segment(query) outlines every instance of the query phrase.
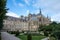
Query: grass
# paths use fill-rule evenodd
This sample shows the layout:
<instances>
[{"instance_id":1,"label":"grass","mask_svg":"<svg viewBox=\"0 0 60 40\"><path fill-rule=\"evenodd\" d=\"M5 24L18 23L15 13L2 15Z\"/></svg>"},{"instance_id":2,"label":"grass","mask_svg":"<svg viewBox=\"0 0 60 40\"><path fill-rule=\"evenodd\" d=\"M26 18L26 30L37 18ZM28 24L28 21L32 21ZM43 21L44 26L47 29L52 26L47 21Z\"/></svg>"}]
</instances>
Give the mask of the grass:
<instances>
[{"instance_id":1,"label":"grass","mask_svg":"<svg viewBox=\"0 0 60 40\"><path fill-rule=\"evenodd\" d=\"M19 38L23 40L27 40L27 35L22 35L18 36Z\"/></svg>"},{"instance_id":2,"label":"grass","mask_svg":"<svg viewBox=\"0 0 60 40\"><path fill-rule=\"evenodd\" d=\"M42 40L40 39L44 38L46 37L41 35L39 36L32 36L32 40Z\"/></svg>"},{"instance_id":3,"label":"grass","mask_svg":"<svg viewBox=\"0 0 60 40\"><path fill-rule=\"evenodd\" d=\"M32 38L32 40L42 40L40 39L45 38L45 36L39 35L33 35ZM20 35L19 38L23 40L27 40L27 35Z\"/></svg>"}]
</instances>

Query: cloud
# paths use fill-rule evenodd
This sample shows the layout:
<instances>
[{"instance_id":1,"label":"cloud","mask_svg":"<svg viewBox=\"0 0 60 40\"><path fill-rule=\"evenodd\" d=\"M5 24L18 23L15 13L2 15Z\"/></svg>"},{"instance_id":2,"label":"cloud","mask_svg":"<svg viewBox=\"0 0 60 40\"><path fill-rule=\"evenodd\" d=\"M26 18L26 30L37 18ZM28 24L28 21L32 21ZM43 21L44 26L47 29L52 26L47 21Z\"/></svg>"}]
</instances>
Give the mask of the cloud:
<instances>
[{"instance_id":1,"label":"cloud","mask_svg":"<svg viewBox=\"0 0 60 40\"><path fill-rule=\"evenodd\" d=\"M17 4L21 7L25 6L21 3Z\"/></svg>"},{"instance_id":2,"label":"cloud","mask_svg":"<svg viewBox=\"0 0 60 40\"><path fill-rule=\"evenodd\" d=\"M28 10L26 10L26 15L24 16L26 16L31 12Z\"/></svg>"},{"instance_id":3,"label":"cloud","mask_svg":"<svg viewBox=\"0 0 60 40\"><path fill-rule=\"evenodd\" d=\"M34 12L35 14L39 13L40 10L35 10Z\"/></svg>"},{"instance_id":4,"label":"cloud","mask_svg":"<svg viewBox=\"0 0 60 40\"><path fill-rule=\"evenodd\" d=\"M53 19L53 21L57 21L60 22L60 13L56 14L52 16L51 15L51 19Z\"/></svg>"},{"instance_id":5,"label":"cloud","mask_svg":"<svg viewBox=\"0 0 60 40\"><path fill-rule=\"evenodd\" d=\"M60 21L60 0L34 0L37 1L33 4L32 5L33 7L37 9L42 8L42 12L45 16L47 13L50 17L51 16L52 19L50 20L54 21L52 20L56 21Z\"/></svg>"},{"instance_id":6,"label":"cloud","mask_svg":"<svg viewBox=\"0 0 60 40\"><path fill-rule=\"evenodd\" d=\"M55 21L52 19L51 17L51 21Z\"/></svg>"},{"instance_id":7,"label":"cloud","mask_svg":"<svg viewBox=\"0 0 60 40\"><path fill-rule=\"evenodd\" d=\"M42 15L43 13L46 17L47 13L50 17L51 16L52 19L50 20L54 21L52 20L56 21L60 21L60 0L23 0L27 5L31 5L27 7L30 7L28 8L32 7L34 10L34 8L38 10L33 11L32 9L33 12L38 13L39 12L39 8L43 9L42 10ZM13 0L14 4L16 5L18 5L22 7L25 6L21 3L17 3L19 4L16 3L16 0ZM27 10L26 13L27 15L29 12L29 10ZM26 7L26 9L27 9L27 8ZM24 11L25 11L25 10L24 9Z\"/></svg>"},{"instance_id":8,"label":"cloud","mask_svg":"<svg viewBox=\"0 0 60 40\"><path fill-rule=\"evenodd\" d=\"M5 14L8 16L19 17L17 14L11 11L7 11L9 12Z\"/></svg>"},{"instance_id":9,"label":"cloud","mask_svg":"<svg viewBox=\"0 0 60 40\"><path fill-rule=\"evenodd\" d=\"M29 10L25 11L27 12L27 14L31 12Z\"/></svg>"},{"instance_id":10,"label":"cloud","mask_svg":"<svg viewBox=\"0 0 60 40\"><path fill-rule=\"evenodd\" d=\"M30 0L24 0L24 2L28 5L30 5Z\"/></svg>"},{"instance_id":11,"label":"cloud","mask_svg":"<svg viewBox=\"0 0 60 40\"><path fill-rule=\"evenodd\" d=\"M21 3L16 3L16 0L12 0L15 6L19 6L22 7L25 6Z\"/></svg>"},{"instance_id":12,"label":"cloud","mask_svg":"<svg viewBox=\"0 0 60 40\"><path fill-rule=\"evenodd\" d=\"M60 10L60 3L56 3L53 7L53 9L58 10L56 11Z\"/></svg>"},{"instance_id":13,"label":"cloud","mask_svg":"<svg viewBox=\"0 0 60 40\"><path fill-rule=\"evenodd\" d=\"M36 2L32 5L36 8L44 7L47 8L52 8L60 5L60 4L59 0L35 0Z\"/></svg>"}]
</instances>

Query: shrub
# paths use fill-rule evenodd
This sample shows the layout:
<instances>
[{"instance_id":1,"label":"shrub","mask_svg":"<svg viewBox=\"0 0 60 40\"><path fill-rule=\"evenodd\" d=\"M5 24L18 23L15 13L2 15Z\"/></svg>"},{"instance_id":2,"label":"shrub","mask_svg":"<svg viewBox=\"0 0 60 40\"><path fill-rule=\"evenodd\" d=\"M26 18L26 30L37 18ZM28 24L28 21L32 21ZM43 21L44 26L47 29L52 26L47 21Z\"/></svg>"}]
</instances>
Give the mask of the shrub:
<instances>
[{"instance_id":1,"label":"shrub","mask_svg":"<svg viewBox=\"0 0 60 40\"><path fill-rule=\"evenodd\" d=\"M17 30L15 36L19 36L20 32L18 31Z\"/></svg>"},{"instance_id":2,"label":"shrub","mask_svg":"<svg viewBox=\"0 0 60 40\"><path fill-rule=\"evenodd\" d=\"M48 34L45 30L44 32L44 35L47 36L48 36Z\"/></svg>"},{"instance_id":3,"label":"shrub","mask_svg":"<svg viewBox=\"0 0 60 40\"><path fill-rule=\"evenodd\" d=\"M29 33L27 36L27 40L32 40L32 35Z\"/></svg>"},{"instance_id":4,"label":"shrub","mask_svg":"<svg viewBox=\"0 0 60 40\"><path fill-rule=\"evenodd\" d=\"M16 34L16 31L11 31L8 33L15 34Z\"/></svg>"},{"instance_id":5,"label":"shrub","mask_svg":"<svg viewBox=\"0 0 60 40\"><path fill-rule=\"evenodd\" d=\"M21 32L24 33L24 31Z\"/></svg>"}]
</instances>

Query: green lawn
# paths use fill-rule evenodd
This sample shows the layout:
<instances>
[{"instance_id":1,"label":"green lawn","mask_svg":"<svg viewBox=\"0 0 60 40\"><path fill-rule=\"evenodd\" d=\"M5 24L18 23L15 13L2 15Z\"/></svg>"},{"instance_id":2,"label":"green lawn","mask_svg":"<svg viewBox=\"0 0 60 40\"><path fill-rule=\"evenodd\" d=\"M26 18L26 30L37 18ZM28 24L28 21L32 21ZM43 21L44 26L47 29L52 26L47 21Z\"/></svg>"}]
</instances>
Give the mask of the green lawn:
<instances>
[{"instance_id":1,"label":"green lawn","mask_svg":"<svg viewBox=\"0 0 60 40\"><path fill-rule=\"evenodd\" d=\"M39 36L32 36L32 40L42 40L40 39L44 38L46 37L41 35Z\"/></svg>"},{"instance_id":2,"label":"green lawn","mask_svg":"<svg viewBox=\"0 0 60 40\"><path fill-rule=\"evenodd\" d=\"M32 40L42 40L40 39L45 38L45 36L39 35L41 36L34 35L36 36L32 36ZM27 40L27 35L20 35L19 38L23 40Z\"/></svg>"},{"instance_id":3,"label":"green lawn","mask_svg":"<svg viewBox=\"0 0 60 40\"><path fill-rule=\"evenodd\" d=\"M27 40L27 35L20 35L19 38L23 40Z\"/></svg>"}]
</instances>

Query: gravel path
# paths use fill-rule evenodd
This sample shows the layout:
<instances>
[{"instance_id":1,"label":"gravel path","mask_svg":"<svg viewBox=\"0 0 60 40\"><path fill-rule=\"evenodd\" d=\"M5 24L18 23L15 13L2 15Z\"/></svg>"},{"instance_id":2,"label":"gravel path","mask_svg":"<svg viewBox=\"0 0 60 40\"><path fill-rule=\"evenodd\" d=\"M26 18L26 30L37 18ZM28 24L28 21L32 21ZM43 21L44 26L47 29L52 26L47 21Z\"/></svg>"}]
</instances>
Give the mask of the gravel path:
<instances>
[{"instance_id":1,"label":"gravel path","mask_svg":"<svg viewBox=\"0 0 60 40\"><path fill-rule=\"evenodd\" d=\"M13 35L9 34L6 32L1 32L1 36L2 40L22 40L18 38Z\"/></svg>"}]
</instances>

